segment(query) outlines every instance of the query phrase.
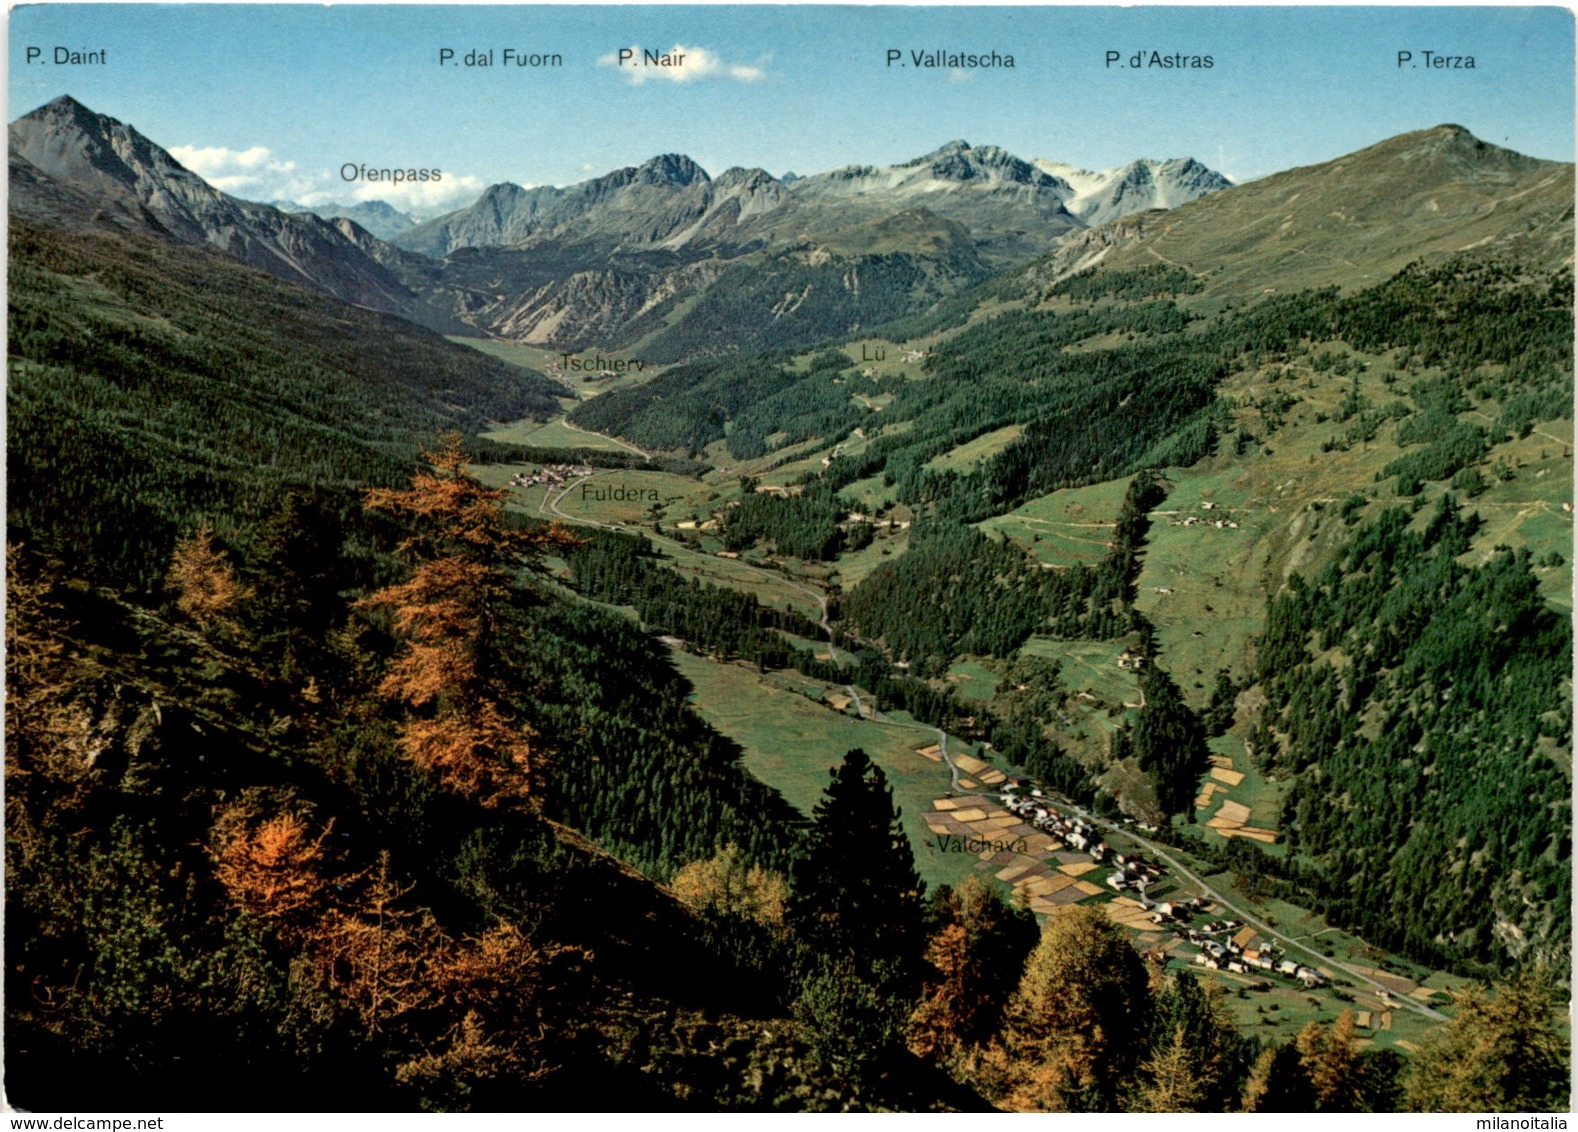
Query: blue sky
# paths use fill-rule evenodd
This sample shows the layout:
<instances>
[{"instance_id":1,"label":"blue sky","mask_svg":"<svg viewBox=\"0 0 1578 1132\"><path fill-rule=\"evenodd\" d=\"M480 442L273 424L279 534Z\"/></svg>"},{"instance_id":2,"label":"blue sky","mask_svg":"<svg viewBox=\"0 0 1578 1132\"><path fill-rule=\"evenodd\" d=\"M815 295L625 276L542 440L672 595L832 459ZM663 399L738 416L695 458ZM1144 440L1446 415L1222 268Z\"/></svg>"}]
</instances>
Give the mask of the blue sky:
<instances>
[{"instance_id":1,"label":"blue sky","mask_svg":"<svg viewBox=\"0 0 1578 1132\"><path fill-rule=\"evenodd\" d=\"M502 7L50 4L11 9L8 118L64 93L131 124L221 186L246 197L384 197L425 212L460 202L495 181L567 184L666 152L687 153L715 175L733 164L806 174L852 163L894 164L958 138L1099 170L1140 157L1193 156L1240 180L1334 157L1401 132L1454 121L1488 141L1541 157L1573 160L1573 17L1563 9L1496 7L1265 8L672 6ZM397 194L338 181L335 170L346 163L441 170L445 181ZM886 65L889 49L1012 54L1013 69L927 69ZM1107 52L1141 52L1212 56L1210 70L1107 66ZM612 65L619 48L685 49L688 63L669 72ZM1473 56L1474 70L1397 65L1398 51ZM505 48L563 55L560 69L505 68L496 61ZM494 49L492 67L440 66L443 50ZM55 65L56 48L105 52L103 65Z\"/></svg>"}]
</instances>

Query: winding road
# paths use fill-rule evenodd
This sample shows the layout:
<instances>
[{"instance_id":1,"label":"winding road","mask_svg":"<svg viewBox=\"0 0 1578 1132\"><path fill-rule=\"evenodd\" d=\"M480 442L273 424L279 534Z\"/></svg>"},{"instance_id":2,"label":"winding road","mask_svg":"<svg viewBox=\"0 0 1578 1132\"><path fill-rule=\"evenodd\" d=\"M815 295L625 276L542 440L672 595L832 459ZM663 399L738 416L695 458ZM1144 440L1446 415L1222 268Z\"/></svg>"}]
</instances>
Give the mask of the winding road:
<instances>
[{"instance_id":1,"label":"winding road","mask_svg":"<svg viewBox=\"0 0 1578 1132\"><path fill-rule=\"evenodd\" d=\"M1238 918L1255 927L1259 932L1311 957L1320 965L1339 970L1385 995L1384 1001L1391 1002L1437 1021L1446 1021L1447 1017L1433 1008L1398 994L1376 980L1272 928L1261 919L1245 911L1206 884L1204 880L1182 864L1163 847L1111 822L1086 812L1080 807L1068 803L1069 807L1095 824L1109 831L1119 833L1140 845L1176 870L1177 874L1196 885L1204 895Z\"/></svg>"}]
</instances>

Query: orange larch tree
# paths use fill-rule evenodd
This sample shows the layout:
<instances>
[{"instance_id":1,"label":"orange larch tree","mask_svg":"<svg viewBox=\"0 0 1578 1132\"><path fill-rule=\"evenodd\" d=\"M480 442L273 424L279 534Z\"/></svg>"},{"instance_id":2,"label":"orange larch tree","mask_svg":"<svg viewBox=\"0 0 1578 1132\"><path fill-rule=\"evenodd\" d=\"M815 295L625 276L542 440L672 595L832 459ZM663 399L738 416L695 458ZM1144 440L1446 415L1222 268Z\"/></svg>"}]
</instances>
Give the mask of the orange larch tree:
<instances>
[{"instance_id":1,"label":"orange larch tree","mask_svg":"<svg viewBox=\"0 0 1578 1132\"><path fill-rule=\"evenodd\" d=\"M8 545L5 614L6 644L5 773L12 781L33 774L41 774L53 784L44 795L54 807L70 808L80 802L94 775L95 751L92 716L74 694L84 675L66 645L65 626L49 598L50 582L22 566L22 548Z\"/></svg>"},{"instance_id":2,"label":"orange larch tree","mask_svg":"<svg viewBox=\"0 0 1578 1132\"><path fill-rule=\"evenodd\" d=\"M446 965L448 943L427 908L409 908L405 899L411 887L398 885L392 873L389 853L383 850L359 897L346 908L336 908L326 917L316 938L312 942L311 953L338 992L356 1009L370 1036L377 1033L403 1014L432 1005L437 999L434 974Z\"/></svg>"},{"instance_id":3,"label":"orange larch tree","mask_svg":"<svg viewBox=\"0 0 1578 1132\"><path fill-rule=\"evenodd\" d=\"M253 596L253 590L238 579L224 552L214 546L212 530L206 523L177 542L166 578L168 587L176 593L176 609L205 630L220 628L233 632L236 628L234 615L239 605Z\"/></svg>"},{"instance_id":4,"label":"orange larch tree","mask_svg":"<svg viewBox=\"0 0 1578 1132\"><path fill-rule=\"evenodd\" d=\"M247 805L236 805L222 813L215 825L211 855L215 864L215 873L233 903L264 920L271 921L285 937L309 935L317 930L330 884L345 878L331 878L326 871L324 844L333 829L332 819L316 836L306 820L288 811L262 820Z\"/></svg>"},{"instance_id":5,"label":"orange larch tree","mask_svg":"<svg viewBox=\"0 0 1578 1132\"><path fill-rule=\"evenodd\" d=\"M436 452L424 453L431 470L416 474L409 489L370 489L364 505L411 519L414 529L398 549L415 564L408 580L376 592L359 603L363 608L388 612L407 649L390 666L379 688L381 695L406 705L411 713L401 728L400 745L405 755L448 787L488 805L529 794L534 767L530 725L512 717L493 689L493 643L500 604L507 599L510 566L551 547L572 545L576 540L558 525L533 533L511 526L503 510L504 491L487 488L469 475L459 433L449 432Z\"/></svg>"}]
</instances>

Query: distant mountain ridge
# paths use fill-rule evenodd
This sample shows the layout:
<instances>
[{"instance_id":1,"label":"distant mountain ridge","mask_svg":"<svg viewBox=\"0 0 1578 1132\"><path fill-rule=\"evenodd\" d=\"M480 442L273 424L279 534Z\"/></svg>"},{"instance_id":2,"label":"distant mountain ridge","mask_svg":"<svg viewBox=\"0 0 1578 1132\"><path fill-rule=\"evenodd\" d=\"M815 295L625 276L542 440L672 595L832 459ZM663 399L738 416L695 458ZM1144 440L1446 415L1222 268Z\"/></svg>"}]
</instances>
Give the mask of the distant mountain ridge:
<instances>
[{"instance_id":1,"label":"distant mountain ridge","mask_svg":"<svg viewBox=\"0 0 1578 1132\"><path fill-rule=\"evenodd\" d=\"M573 186L526 189L508 182L491 186L477 202L390 237L403 248L440 259L462 248L525 247L548 240L595 244L612 251L677 250L698 246L733 248L782 244L788 235L810 238L917 205L972 229L985 255L1004 262L1043 250L1067 232L1150 208L1171 207L1232 183L1189 157L1165 162L1139 161L1104 174L1084 174L1068 166L1060 167L1100 182L1087 192L1047 167L1028 162L998 147L956 140L914 160L891 166L853 165L813 175L776 178L762 169L731 168L715 179L688 157L669 153Z\"/></svg>"},{"instance_id":2,"label":"distant mountain ridge","mask_svg":"<svg viewBox=\"0 0 1578 1132\"><path fill-rule=\"evenodd\" d=\"M670 153L567 188L494 185L470 206L381 238L363 222L398 226L413 218L381 201L345 207L335 220L240 200L215 189L134 128L63 96L10 124L12 213L80 225L114 224L213 249L277 277L447 333L502 337L558 349L637 348L663 360L802 346L926 311L943 299L1005 270L1033 291L1095 264L1124 268L1171 262L1197 275L1206 292L1250 297L1269 287L1358 286L1384 278L1418 257L1440 257L1488 242L1540 263L1572 260L1550 218L1572 207L1572 166L1530 158L1480 141L1460 126L1444 125L1391 138L1353 154L1236 186L1194 159L1142 160L1098 173L957 140L913 160L890 166L859 165L782 180L761 169L731 168L715 178L688 156Z\"/></svg>"},{"instance_id":3,"label":"distant mountain ridge","mask_svg":"<svg viewBox=\"0 0 1578 1132\"><path fill-rule=\"evenodd\" d=\"M709 237L727 242L731 228L785 200L785 187L763 170L730 169L714 181L700 166L684 155L667 154L564 189L550 186L528 189L506 182L489 187L473 205L418 225L394 238L398 247L439 258L463 248L507 246L519 247L546 240L568 238L609 251L638 251L677 247Z\"/></svg>"},{"instance_id":4,"label":"distant mountain ridge","mask_svg":"<svg viewBox=\"0 0 1578 1132\"><path fill-rule=\"evenodd\" d=\"M1065 202L1070 211L1086 224L1093 227L1143 211L1174 208L1205 195L1233 187L1233 182L1192 158L1179 158L1164 160L1141 159L1120 167L1099 172L1092 172L1043 158L1034 162L1036 168L1069 184L1074 192Z\"/></svg>"},{"instance_id":5,"label":"distant mountain ridge","mask_svg":"<svg viewBox=\"0 0 1578 1132\"><path fill-rule=\"evenodd\" d=\"M561 348L649 346L664 358L799 345L917 312L1001 269L1024 263L1084 230L1091 219L1178 201L1227 183L1194 162L1171 163L1115 183L1094 209L1073 183L999 148L953 141L926 155L892 166L854 165L810 176L777 178L762 169L730 168L715 178L684 154L670 153L567 187L490 186L471 206L422 222L382 201L311 206L246 202L217 190L135 129L64 96L10 124L15 211L98 225L108 217L176 242L205 245L278 277L448 333L500 336Z\"/></svg>"},{"instance_id":6,"label":"distant mountain ridge","mask_svg":"<svg viewBox=\"0 0 1578 1132\"><path fill-rule=\"evenodd\" d=\"M309 214L294 214L229 196L213 187L131 126L89 109L69 96L62 96L11 123L8 134L12 156L53 181L116 206L123 217L175 242L212 245L235 259L280 277L373 309L399 314L409 309L414 296L394 275L354 244L331 223ZM36 179L23 179L22 186L36 185Z\"/></svg>"},{"instance_id":7,"label":"distant mountain ridge","mask_svg":"<svg viewBox=\"0 0 1578 1132\"><path fill-rule=\"evenodd\" d=\"M325 220L349 219L379 239L386 240L417 225L420 221L416 216L400 210L381 200L360 201L353 203L334 202L312 205L286 200L272 200L264 203L289 213L309 213Z\"/></svg>"},{"instance_id":8,"label":"distant mountain ridge","mask_svg":"<svg viewBox=\"0 0 1578 1132\"><path fill-rule=\"evenodd\" d=\"M1460 125L1446 124L1398 135L1324 163L1287 170L1156 213L1130 216L1069 238L1045 256L1015 270L1020 277L1045 285L1096 265L1118 271L1169 263L1195 274L1206 294L1256 298L1271 291L1330 286L1353 288L1378 283L1416 260L1439 261L1469 251L1550 270L1572 264L1573 165L1529 157L1482 141Z\"/></svg>"},{"instance_id":9,"label":"distant mountain ridge","mask_svg":"<svg viewBox=\"0 0 1578 1132\"><path fill-rule=\"evenodd\" d=\"M689 157L669 153L570 187L525 188L507 183L492 186L474 204L390 237L400 249L444 260L443 278L484 297L462 317L488 332L560 348L591 341L614 346L646 341L663 357L793 345L916 311L999 270L1025 262L1102 220L1189 199L1230 183L1195 161L1136 163L1096 201L1067 181L999 148L956 140L920 157L892 166L853 165L809 176L774 177L763 169L730 168L715 179ZM763 338L751 322L769 327ZM557 264L547 278L540 267Z\"/></svg>"}]
</instances>

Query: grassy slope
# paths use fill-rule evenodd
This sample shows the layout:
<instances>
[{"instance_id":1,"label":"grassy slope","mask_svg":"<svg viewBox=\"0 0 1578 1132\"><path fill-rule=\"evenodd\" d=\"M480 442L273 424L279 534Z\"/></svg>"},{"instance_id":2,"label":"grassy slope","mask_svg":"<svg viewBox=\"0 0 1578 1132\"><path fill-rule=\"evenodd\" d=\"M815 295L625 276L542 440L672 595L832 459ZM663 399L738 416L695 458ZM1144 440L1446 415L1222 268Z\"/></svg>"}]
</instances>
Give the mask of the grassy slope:
<instances>
[{"instance_id":1,"label":"grassy slope","mask_svg":"<svg viewBox=\"0 0 1578 1132\"><path fill-rule=\"evenodd\" d=\"M1013 511L987 519L977 525L983 532L1004 534L1036 555L1042 562L1057 566L1092 565L1108 554L1108 542L1128 484L1127 479L1119 479L1074 489L1063 490L1033 499Z\"/></svg>"},{"instance_id":2,"label":"grassy slope","mask_svg":"<svg viewBox=\"0 0 1578 1132\"><path fill-rule=\"evenodd\" d=\"M787 678L801 687L793 691L779 675L762 676L739 664L718 664L674 649L675 664L696 687L695 706L706 721L746 749L744 765L759 778L778 789L789 802L808 815L829 782L829 770L853 747L864 748L886 773L915 855L917 869L928 885L957 884L974 872L974 855L938 853L927 845L930 833L920 819L935 799L946 795L950 783L946 767L917 755L914 750L935 740L924 730L879 725L836 712L805 694L821 690L815 683L791 676Z\"/></svg>"},{"instance_id":3,"label":"grassy slope","mask_svg":"<svg viewBox=\"0 0 1578 1132\"><path fill-rule=\"evenodd\" d=\"M929 471L968 471L975 465L983 463L1010 445L1023 434L1023 426L1015 424L994 430L984 434L928 461L925 466Z\"/></svg>"},{"instance_id":4,"label":"grassy slope","mask_svg":"<svg viewBox=\"0 0 1578 1132\"><path fill-rule=\"evenodd\" d=\"M631 447L600 435L571 428L560 419L544 422L527 419L493 427L481 434L484 438L502 442L546 448L588 448L607 451L631 452Z\"/></svg>"},{"instance_id":5,"label":"grassy slope","mask_svg":"<svg viewBox=\"0 0 1578 1132\"><path fill-rule=\"evenodd\" d=\"M1194 705L1207 700L1217 668L1226 667L1241 677L1249 668L1267 601L1294 571L1308 575L1320 569L1355 530L1340 518L1339 507L1357 492L1370 500L1355 519L1358 527L1383 507L1412 501L1396 499L1391 479L1375 482L1386 465L1405 451L1395 443L1396 424L1384 423L1373 442L1355 444L1347 451L1321 451L1326 442L1343 437L1352 424L1316 418L1333 411L1354 380L1296 364L1290 375L1269 386L1266 371L1248 371L1228 381L1221 392L1240 401L1234 420L1262 441L1242 455L1231 455L1231 440L1223 440L1218 455L1188 469L1169 469L1174 488L1154 518L1136 605L1156 626L1164 662ZM1568 562L1540 571L1546 595L1564 609L1570 602L1572 515L1560 509L1572 491L1571 421L1542 422L1530 437L1498 446L1478 465L1486 471L1504 456L1517 477L1462 503L1487 520L1472 555L1482 561L1495 545L1528 546L1537 557L1556 551ZM1377 406L1402 398L1415 378L1395 376L1389 358L1357 355L1370 366L1358 379L1359 391ZM1273 389L1299 398L1278 430L1271 432L1261 411L1243 405ZM1437 483L1424 488L1425 512L1448 485ZM1487 402L1466 419L1494 416L1498 406ZM1215 528L1216 519L1240 524L1238 529ZM1189 516L1203 521L1185 527Z\"/></svg>"},{"instance_id":6,"label":"grassy slope","mask_svg":"<svg viewBox=\"0 0 1578 1132\"><path fill-rule=\"evenodd\" d=\"M1167 213L1134 216L1105 227L1084 248L1073 242L1050 260L1067 270L1077 256L1099 256L1103 266L1121 269L1164 264L1182 265L1203 280L1206 290L1184 302L1199 309L1218 309L1225 298L1241 299L1326 286L1353 289L1381 282L1417 259L1440 260L1468 248L1509 252L1528 262L1552 266L1573 260L1570 228L1548 222L1571 208L1574 166L1539 161L1484 145L1454 127L1445 126L1398 136L1321 165L1290 170L1185 204Z\"/></svg>"}]
</instances>

